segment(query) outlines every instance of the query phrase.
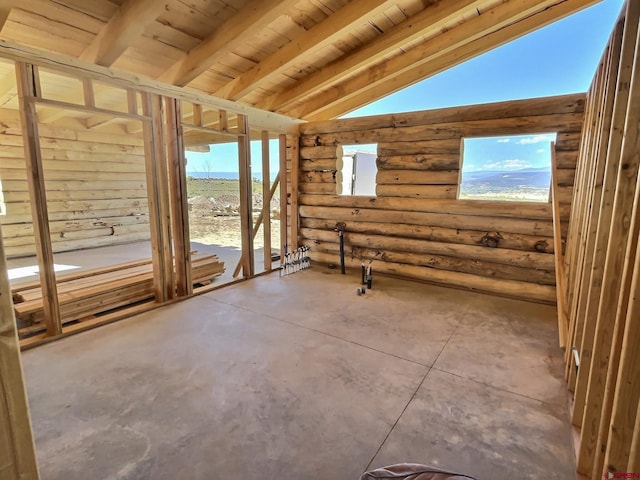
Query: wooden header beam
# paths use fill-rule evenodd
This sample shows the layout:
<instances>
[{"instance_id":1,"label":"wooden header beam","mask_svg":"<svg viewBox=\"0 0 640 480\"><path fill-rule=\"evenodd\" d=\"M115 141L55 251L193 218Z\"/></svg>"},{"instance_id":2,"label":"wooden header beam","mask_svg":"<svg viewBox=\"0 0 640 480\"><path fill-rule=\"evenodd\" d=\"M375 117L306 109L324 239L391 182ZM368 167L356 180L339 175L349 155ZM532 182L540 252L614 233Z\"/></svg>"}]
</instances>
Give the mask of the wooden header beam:
<instances>
[{"instance_id":1,"label":"wooden header beam","mask_svg":"<svg viewBox=\"0 0 640 480\"><path fill-rule=\"evenodd\" d=\"M22 45L8 40L0 39L0 57L19 62L28 63L48 68L75 77L99 80L117 86L153 93L208 106L247 116L251 129L262 130L267 130L275 132L297 133L298 127L304 121L294 118L211 96L197 90L165 84L147 77L115 70L86 62L73 57L46 51Z\"/></svg>"}]
</instances>

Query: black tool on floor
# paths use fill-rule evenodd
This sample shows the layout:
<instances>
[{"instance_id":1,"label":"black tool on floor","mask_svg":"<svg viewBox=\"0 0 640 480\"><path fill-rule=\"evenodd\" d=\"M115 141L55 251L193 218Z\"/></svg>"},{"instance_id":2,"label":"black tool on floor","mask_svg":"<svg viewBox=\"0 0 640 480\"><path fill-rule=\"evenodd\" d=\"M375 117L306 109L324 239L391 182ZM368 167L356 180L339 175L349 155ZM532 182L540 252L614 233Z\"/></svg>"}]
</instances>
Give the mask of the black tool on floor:
<instances>
[{"instance_id":1,"label":"black tool on floor","mask_svg":"<svg viewBox=\"0 0 640 480\"><path fill-rule=\"evenodd\" d=\"M343 222L338 222L336 225L334 230L339 234L340 258L341 271L341 275L346 273L345 264L344 240L344 233L347 225Z\"/></svg>"}]
</instances>

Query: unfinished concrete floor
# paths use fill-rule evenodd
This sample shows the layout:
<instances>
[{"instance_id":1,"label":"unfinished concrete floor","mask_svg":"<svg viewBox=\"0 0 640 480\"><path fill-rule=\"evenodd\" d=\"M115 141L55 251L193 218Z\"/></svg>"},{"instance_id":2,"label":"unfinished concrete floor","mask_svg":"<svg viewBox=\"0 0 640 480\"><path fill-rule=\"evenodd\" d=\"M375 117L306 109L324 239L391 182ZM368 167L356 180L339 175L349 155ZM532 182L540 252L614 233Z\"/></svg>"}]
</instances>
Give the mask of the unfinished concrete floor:
<instances>
[{"instance_id":1,"label":"unfinished concrete floor","mask_svg":"<svg viewBox=\"0 0 640 480\"><path fill-rule=\"evenodd\" d=\"M462 472L482 480L575 478L565 387L552 307L381 277L375 279L374 289L362 297L355 296L358 274L346 275L318 267L283 278L271 274L25 352L23 357L41 471L43 480L134 479L172 480L177 479L357 479L365 469L405 461L425 463Z\"/></svg>"}]
</instances>

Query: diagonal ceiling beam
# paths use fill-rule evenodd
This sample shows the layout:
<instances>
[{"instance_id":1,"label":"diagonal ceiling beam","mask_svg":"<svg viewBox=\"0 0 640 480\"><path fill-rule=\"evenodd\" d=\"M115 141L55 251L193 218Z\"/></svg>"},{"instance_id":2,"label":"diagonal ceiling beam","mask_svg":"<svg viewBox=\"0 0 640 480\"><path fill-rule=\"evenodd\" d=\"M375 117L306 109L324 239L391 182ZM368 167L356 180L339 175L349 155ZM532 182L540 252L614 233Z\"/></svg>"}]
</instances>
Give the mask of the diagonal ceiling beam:
<instances>
[{"instance_id":1,"label":"diagonal ceiling beam","mask_svg":"<svg viewBox=\"0 0 640 480\"><path fill-rule=\"evenodd\" d=\"M315 120L335 118L447 69L551 23L601 0L547 0L542 2L529 0L512 0L507 3L483 13L475 18L401 55L374 67L370 70L312 98L299 108L293 110L307 120Z\"/></svg>"},{"instance_id":2,"label":"diagonal ceiling beam","mask_svg":"<svg viewBox=\"0 0 640 480\"><path fill-rule=\"evenodd\" d=\"M11 9L11 5L9 1L10 0L0 0L0 31L1 31L8 18Z\"/></svg>"},{"instance_id":3,"label":"diagonal ceiling beam","mask_svg":"<svg viewBox=\"0 0 640 480\"><path fill-rule=\"evenodd\" d=\"M283 14L299 0L251 0L246 6L225 22L210 36L191 50L186 57L172 67L158 79L161 81L180 86L185 86L234 49L244 43L256 33L259 28L263 28Z\"/></svg>"},{"instance_id":4,"label":"diagonal ceiling beam","mask_svg":"<svg viewBox=\"0 0 640 480\"><path fill-rule=\"evenodd\" d=\"M440 0L421 11L387 31L376 40L370 42L359 49L335 61L315 72L303 78L290 88L274 97L261 107L273 110L280 110L294 102L309 96L311 92L325 88L363 68L370 64L372 59L379 58L398 50L399 46L404 45L421 37L428 31L439 31L449 22L460 17L463 11L467 12L475 10L475 5L479 0L474 1L464 0Z\"/></svg>"},{"instance_id":5,"label":"diagonal ceiling beam","mask_svg":"<svg viewBox=\"0 0 640 480\"><path fill-rule=\"evenodd\" d=\"M268 81L285 70L302 57L312 55L331 44L338 38L363 23L368 19L382 12L395 4L397 0L355 0L300 35L246 72L241 75L214 93L214 95L233 100L238 100L263 85Z\"/></svg>"},{"instance_id":6,"label":"diagonal ceiling beam","mask_svg":"<svg viewBox=\"0 0 640 480\"><path fill-rule=\"evenodd\" d=\"M115 13L109 21L101 30L91 43L82 53L79 58L85 61L108 67L112 65L138 37L142 35L146 26L155 21L160 14L166 7L167 3L163 1L153 0L126 0Z\"/></svg>"}]
</instances>

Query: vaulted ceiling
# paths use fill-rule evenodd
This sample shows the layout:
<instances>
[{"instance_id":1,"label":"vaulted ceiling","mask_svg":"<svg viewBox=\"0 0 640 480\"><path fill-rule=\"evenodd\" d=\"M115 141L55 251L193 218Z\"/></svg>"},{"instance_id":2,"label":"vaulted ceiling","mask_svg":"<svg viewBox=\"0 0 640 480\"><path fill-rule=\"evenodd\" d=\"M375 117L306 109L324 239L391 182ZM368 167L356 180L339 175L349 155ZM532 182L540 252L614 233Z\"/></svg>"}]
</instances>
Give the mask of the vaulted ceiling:
<instances>
[{"instance_id":1,"label":"vaulted ceiling","mask_svg":"<svg viewBox=\"0 0 640 480\"><path fill-rule=\"evenodd\" d=\"M73 56L85 61L152 78L174 85L190 87L213 95L302 119L313 120L334 118L453 66L592 4L597 0L168 0L0 0L0 39Z\"/></svg>"}]
</instances>

